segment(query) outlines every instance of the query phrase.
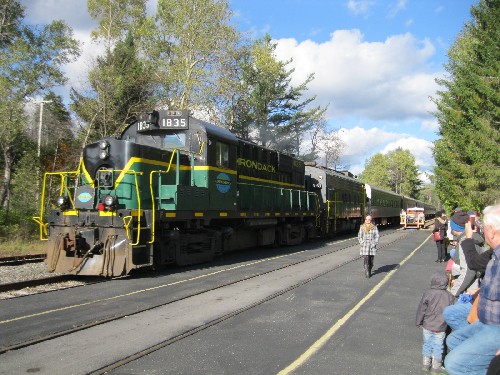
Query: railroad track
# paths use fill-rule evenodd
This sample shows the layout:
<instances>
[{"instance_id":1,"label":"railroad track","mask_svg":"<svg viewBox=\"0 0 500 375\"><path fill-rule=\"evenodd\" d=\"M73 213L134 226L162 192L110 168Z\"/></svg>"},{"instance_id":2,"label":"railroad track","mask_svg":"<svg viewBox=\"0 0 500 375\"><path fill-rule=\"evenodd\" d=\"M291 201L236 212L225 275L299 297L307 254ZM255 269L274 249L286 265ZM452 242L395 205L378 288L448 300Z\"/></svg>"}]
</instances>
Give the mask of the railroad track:
<instances>
[{"instance_id":1,"label":"railroad track","mask_svg":"<svg viewBox=\"0 0 500 375\"><path fill-rule=\"evenodd\" d=\"M24 264L29 263L33 263L42 262L46 259L46 254L34 254L32 255L13 256L7 257L0 257L0 267L3 266L12 266Z\"/></svg>"},{"instance_id":2,"label":"railroad track","mask_svg":"<svg viewBox=\"0 0 500 375\"><path fill-rule=\"evenodd\" d=\"M138 352L133 355L89 373L89 375L103 375L118 368L150 354L165 347L229 319L293 290L359 259L362 256L356 256L327 270L282 289L264 298L211 321L205 323L199 326L187 331L180 335L171 338L163 342L146 349ZM242 281L258 277L286 268L290 267L332 254L353 246L348 244L348 246L328 252L323 254L285 265L269 271L258 274L211 289L204 291L200 294L241 282ZM379 250L408 236L408 231L394 240L378 247ZM168 303L176 302L175 300ZM194 295L185 298L196 296Z\"/></svg>"},{"instance_id":3,"label":"railroad track","mask_svg":"<svg viewBox=\"0 0 500 375\"><path fill-rule=\"evenodd\" d=\"M66 282L71 281L76 279L73 275L59 275L57 276L47 277L38 279L26 280L10 283L0 284L0 293L15 291L30 287L37 287L45 285Z\"/></svg>"},{"instance_id":4,"label":"railroad track","mask_svg":"<svg viewBox=\"0 0 500 375\"><path fill-rule=\"evenodd\" d=\"M179 301L198 296L208 292L223 288L281 270L336 253L356 246L353 243L354 238L346 241L345 246L317 255L298 260L276 267L272 269L240 277L235 280L207 289L180 297L164 303L156 304L147 308L132 312L127 312L122 315L115 316L108 318L95 320L91 322L81 324L73 328L34 338L27 341L0 348L0 354L32 345L80 331L96 326L148 311L163 306L169 305ZM301 280L295 284L287 287L261 300L239 309L215 320L207 322L180 335L169 339L164 342L137 353L133 356L109 365L93 373L94 374L103 374L114 369L182 339L221 322L290 291L359 259L359 254L349 259L309 278L305 280ZM399 236L396 236L388 242L379 246L380 249L404 238L409 235L409 232L399 232Z\"/></svg>"}]
</instances>

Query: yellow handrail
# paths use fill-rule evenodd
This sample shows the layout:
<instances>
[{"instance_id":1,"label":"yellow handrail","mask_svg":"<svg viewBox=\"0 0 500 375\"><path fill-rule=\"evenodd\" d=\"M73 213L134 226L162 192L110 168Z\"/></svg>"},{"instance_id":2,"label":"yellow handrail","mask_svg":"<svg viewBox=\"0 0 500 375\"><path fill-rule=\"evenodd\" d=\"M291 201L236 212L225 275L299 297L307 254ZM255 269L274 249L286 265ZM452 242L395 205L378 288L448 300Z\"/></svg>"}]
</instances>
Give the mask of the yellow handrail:
<instances>
[{"instance_id":1,"label":"yellow handrail","mask_svg":"<svg viewBox=\"0 0 500 375\"><path fill-rule=\"evenodd\" d=\"M169 173L172 163L174 155L178 155L178 150L177 148L172 151L172 152L167 170L165 171L159 170L150 172L150 183L149 181L151 199L152 207L152 212L151 235L151 239L147 242L150 244L154 243L155 237L155 222L156 218L155 211L155 201L153 187L153 175L156 173L160 174L161 173ZM177 162L179 162L179 155L177 158Z\"/></svg>"},{"instance_id":2,"label":"yellow handrail","mask_svg":"<svg viewBox=\"0 0 500 375\"><path fill-rule=\"evenodd\" d=\"M137 231L137 239L135 243L128 243L132 246L138 245L140 241L141 218L141 198L138 183L137 176L143 174L143 172L139 172L132 170L123 170L103 169L99 172L118 172L126 174L134 174L134 180L136 192L137 202L137 220L138 224ZM124 227L126 230L127 236L130 242L129 230L129 226L133 217L134 216L123 216ZM125 221L130 218L127 222ZM116 190L116 187L113 189Z\"/></svg>"},{"instance_id":3,"label":"yellow handrail","mask_svg":"<svg viewBox=\"0 0 500 375\"><path fill-rule=\"evenodd\" d=\"M40 200L40 215L32 218L39 226L40 234L40 240L48 240L48 227L49 223L45 223L43 222L45 202L46 186L47 176L52 175L60 176L61 180L60 193L61 196L66 191L71 204L72 209L75 209L73 200L71 196L69 188L67 185L65 178L69 176L78 177L78 171L71 171L67 172L45 172L42 185L42 192Z\"/></svg>"},{"instance_id":4,"label":"yellow handrail","mask_svg":"<svg viewBox=\"0 0 500 375\"><path fill-rule=\"evenodd\" d=\"M176 148L171 151L171 155L168 167L166 171L160 170L151 171L150 174L150 183L149 181L152 207L152 214L151 235L151 239L147 242L150 244L154 243L155 239L155 222L156 218L155 211L155 200L153 188L153 175L157 173L159 174L163 173L165 174L169 173L173 160L175 154L177 157L176 161L177 163L177 173L179 173L180 155L180 149ZM202 154L205 143L204 141L200 144L200 149L198 155ZM192 177L191 175L191 180L193 180L193 168L191 171ZM177 184L179 183L178 178L175 183ZM194 152L190 152L190 154L194 155Z\"/></svg>"},{"instance_id":5,"label":"yellow handrail","mask_svg":"<svg viewBox=\"0 0 500 375\"><path fill-rule=\"evenodd\" d=\"M164 171L158 170L156 171L152 171L150 174L150 190L152 206L152 211L151 240L147 242L150 244L154 243L155 225L155 203L152 179L153 178L153 174L157 173L161 173ZM170 169L170 164L169 167Z\"/></svg>"}]
</instances>

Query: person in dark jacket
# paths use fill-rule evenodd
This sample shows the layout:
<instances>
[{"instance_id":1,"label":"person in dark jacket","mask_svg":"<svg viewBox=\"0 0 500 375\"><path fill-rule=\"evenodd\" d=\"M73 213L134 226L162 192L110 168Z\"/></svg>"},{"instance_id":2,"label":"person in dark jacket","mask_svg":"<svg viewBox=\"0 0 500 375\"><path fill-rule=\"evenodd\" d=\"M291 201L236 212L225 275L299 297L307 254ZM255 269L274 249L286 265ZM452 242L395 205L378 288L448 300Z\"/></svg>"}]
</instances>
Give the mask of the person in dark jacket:
<instances>
[{"instance_id":1,"label":"person in dark jacket","mask_svg":"<svg viewBox=\"0 0 500 375\"><path fill-rule=\"evenodd\" d=\"M485 374L492 361L498 353L500 348L500 204L486 207L483 211L483 230L485 241L493 251L491 258L487 265L480 289L477 310L478 320L474 323L454 331L447 337L446 342L449 351L445 360L447 371L452 375L467 374ZM468 239L468 229L465 235Z\"/></svg>"},{"instance_id":2,"label":"person in dark jacket","mask_svg":"<svg viewBox=\"0 0 500 375\"><path fill-rule=\"evenodd\" d=\"M444 216L444 211L437 211L435 215L435 219L433 232L439 232L441 235L441 240L436 240L437 252L437 258L436 262L443 262L447 259L446 242L446 234L448 226L448 222L445 214Z\"/></svg>"},{"instance_id":3,"label":"person in dark jacket","mask_svg":"<svg viewBox=\"0 0 500 375\"><path fill-rule=\"evenodd\" d=\"M457 297L461 294L470 289L474 290L479 287L479 282L477 272L471 269L463 251L463 243L466 239L465 234L465 224L469 222L470 217L466 212L461 212L454 215L450 223L453 235L456 236L457 241L456 250L454 258L454 264L452 267L452 276L455 276L450 292ZM480 253L484 252L484 239L479 233L473 233L476 251Z\"/></svg>"},{"instance_id":4,"label":"person in dark jacket","mask_svg":"<svg viewBox=\"0 0 500 375\"><path fill-rule=\"evenodd\" d=\"M423 362L423 370L428 371L432 368L432 373L436 374L440 373L442 361L447 324L444 320L443 316L443 312L446 307L454 303L455 299L453 295L447 290L448 280L447 275L443 272L435 272L431 279L431 288L424 293L418 307L416 317L416 325L423 328L423 344L422 348Z\"/></svg>"}]
</instances>

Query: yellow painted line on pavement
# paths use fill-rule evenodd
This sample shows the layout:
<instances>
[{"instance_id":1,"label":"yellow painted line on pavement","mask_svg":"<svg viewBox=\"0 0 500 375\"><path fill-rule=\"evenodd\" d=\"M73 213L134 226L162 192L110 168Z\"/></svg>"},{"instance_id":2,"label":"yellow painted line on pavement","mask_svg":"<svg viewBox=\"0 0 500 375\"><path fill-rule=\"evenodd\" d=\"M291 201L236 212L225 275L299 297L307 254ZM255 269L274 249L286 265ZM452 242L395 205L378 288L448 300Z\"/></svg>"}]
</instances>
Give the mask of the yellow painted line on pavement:
<instances>
[{"instance_id":1,"label":"yellow painted line on pavement","mask_svg":"<svg viewBox=\"0 0 500 375\"><path fill-rule=\"evenodd\" d=\"M413 256L430 238L429 236L415 249L405 258L400 262L398 267L390 271L375 287L347 313L340 319L321 337L306 351L298 358L288 366L279 372L278 375L284 375L289 374L302 365L313 355L326 344L327 341L351 318L380 288L385 285L395 272Z\"/></svg>"}]
</instances>

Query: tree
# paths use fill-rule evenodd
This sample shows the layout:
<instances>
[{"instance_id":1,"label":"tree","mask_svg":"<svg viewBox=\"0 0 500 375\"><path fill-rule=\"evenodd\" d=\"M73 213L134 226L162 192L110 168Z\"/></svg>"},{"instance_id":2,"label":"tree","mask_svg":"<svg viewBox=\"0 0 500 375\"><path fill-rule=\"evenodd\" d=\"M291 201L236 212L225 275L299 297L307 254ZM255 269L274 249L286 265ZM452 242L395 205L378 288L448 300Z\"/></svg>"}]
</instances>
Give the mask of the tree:
<instances>
[{"instance_id":1,"label":"tree","mask_svg":"<svg viewBox=\"0 0 500 375\"><path fill-rule=\"evenodd\" d=\"M121 132L125 126L135 119L138 113L151 110L151 105L153 90L151 66L147 62L144 51L144 42L149 34L153 20L146 16L146 0L88 0L87 5L90 16L97 21L98 26L91 34L95 43L102 43L104 47L104 53L97 57L93 66L88 73L88 87L78 91L72 87L71 94L72 108L83 122L80 134L82 144Z\"/></svg>"},{"instance_id":2,"label":"tree","mask_svg":"<svg viewBox=\"0 0 500 375\"><path fill-rule=\"evenodd\" d=\"M323 122L326 108L317 107L309 108L310 104L315 100L315 96L302 100L303 93L315 75L310 74L304 82L295 87L290 85L293 69L287 69L287 65L292 61L284 62L277 60L274 54L276 46L272 41L270 36L266 35L263 39L255 41L246 57L242 62L241 95L237 100L238 104L243 109L233 118L243 120L243 122L230 124L230 129L236 129L237 133L244 135L264 146L299 155L304 135L318 123Z\"/></svg>"},{"instance_id":3,"label":"tree","mask_svg":"<svg viewBox=\"0 0 500 375\"><path fill-rule=\"evenodd\" d=\"M84 146L89 140L95 140L107 136L120 133L140 113L151 109L152 94L153 90L150 71L140 58L131 32L124 41L118 41L112 51L97 59L96 65L89 73L88 77L90 88L86 93L81 93L73 89L71 90L72 108L85 123L82 142Z\"/></svg>"},{"instance_id":4,"label":"tree","mask_svg":"<svg viewBox=\"0 0 500 375\"><path fill-rule=\"evenodd\" d=\"M396 192L396 193L416 198L419 194L422 183L419 177L418 167L416 166L414 157L409 150L404 150L400 147L384 155L380 153L376 154L365 163L365 168L359 177L363 182Z\"/></svg>"},{"instance_id":5,"label":"tree","mask_svg":"<svg viewBox=\"0 0 500 375\"><path fill-rule=\"evenodd\" d=\"M66 107L61 96L57 95L50 91L43 99L50 102L45 105L42 135L42 171L73 170L78 166L80 153L79 146L76 142L74 131L74 126L71 114Z\"/></svg>"},{"instance_id":6,"label":"tree","mask_svg":"<svg viewBox=\"0 0 500 375\"><path fill-rule=\"evenodd\" d=\"M380 153L378 153L369 158L365 163L364 170L360 173L359 178L362 181L369 184L377 186L384 189L390 190L388 161L384 155Z\"/></svg>"},{"instance_id":7,"label":"tree","mask_svg":"<svg viewBox=\"0 0 500 375\"><path fill-rule=\"evenodd\" d=\"M329 167L336 170L341 156L346 146L345 142L341 138L337 129L328 133L326 133L319 137L318 149L324 153L324 166Z\"/></svg>"},{"instance_id":8,"label":"tree","mask_svg":"<svg viewBox=\"0 0 500 375\"><path fill-rule=\"evenodd\" d=\"M419 177L419 173L418 168L415 163L415 158L409 150L403 150L400 146L398 148L388 153L386 157L388 161L389 185L390 190L397 192L395 193L406 195L415 198L418 196L422 183Z\"/></svg>"},{"instance_id":9,"label":"tree","mask_svg":"<svg viewBox=\"0 0 500 375\"><path fill-rule=\"evenodd\" d=\"M157 82L158 102L164 107L171 109L190 109L200 111L204 113L216 113L220 118L220 103L231 96L227 77L235 77L234 70L240 36L234 27L229 24L231 13L226 0L159 0L156 20L156 24L147 47L148 53L156 67L155 75Z\"/></svg>"},{"instance_id":10,"label":"tree","mask_svg":"<svg viewBox=\"0 0 500 375\"><path fill-rule=\"evenodd\" d=\"M498 203L500 199L500 191L498 185L500 178L500 157L498 151L500 136L499 128L500 124L500 48L500 31L498 27L500 20L500 2L496 0L480 0L477 6L471 7L472 21L467 23L448 52L449 60L445 67L448 73L448 77L436 80L445 89L437 93L438 97L433 99L437 106L436 116L440 125L439 134L440 138L435 143L434 148L436 183L436 191L447 209L452 209L458 205L465 209L482 209L487 205Z\"/></svg>"},{"instance_id":11,"label":"tree","mask_svg":"<svg viewBox=\"0 0 500 375\"><path fill-rule=\"evenodd\" d=\"M436 193L435 189L435 185L431 183L423 186L417 198L418 199L434 206L435 207L440 207L441 203Z\"/></svg>"},{"instance_id":12,"label":"tree","mask_svg":"<svg viewBox=\"0 0 500 375\"><path fill-rule=\"evenodd\" d=\"M146 16L146 0L87 0L87 8L90 15L93 19L98 21L98 27L90 33L94 41L104 40L106 55L109 55L117 42L125 40L128 35L132 32L134 41L140 39L144 34L147 27L150 23Z\"/></svg>"},{"instance_id":13,"label":"tree","mask_svg":"<svg viewBox=\"0 0 500 375\"><path fill-rule=\"evenodd\" d=\"M15 140L24 134L26 119L24 112L25 103L31 96L42 95L55 86L63 84L67 81L61 69L62 65L69 62L79 54L77 41L72 38L72 30L62 21L53 21L50 25L40 26L23 25L24 9L17 0L6 0L0 8L0 57L0 98L0 148L2 156L3 177L0 181L0 207L7 207L10 194L11 178L16 161L15 157L16 145Z\"/></svg>"}]
</instances>

